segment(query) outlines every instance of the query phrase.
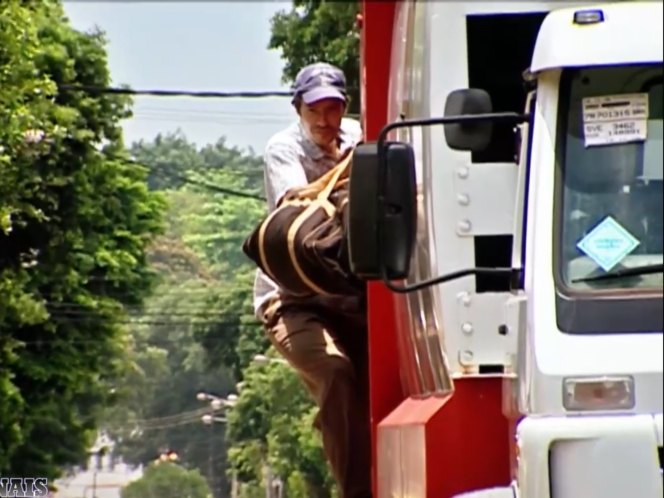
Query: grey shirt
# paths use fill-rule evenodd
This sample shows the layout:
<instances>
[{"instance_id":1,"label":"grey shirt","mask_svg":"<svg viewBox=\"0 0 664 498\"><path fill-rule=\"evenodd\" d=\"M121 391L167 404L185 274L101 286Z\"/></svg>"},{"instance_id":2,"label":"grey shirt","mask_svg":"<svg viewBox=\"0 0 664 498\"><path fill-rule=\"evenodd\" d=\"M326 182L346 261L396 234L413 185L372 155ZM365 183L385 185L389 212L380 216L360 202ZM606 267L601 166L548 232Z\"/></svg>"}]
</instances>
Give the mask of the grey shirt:
<instances>
[{"instance_id":1,"label":"grey shirt","mask_svg":"<svg viewBox=\"0 0 664 498\"><path fill-rule=\"evenodd\" d=\"M309 138L299 120L282 131L277 133L268 141L264 156L264 182L269 211L272 212L280 198L291 188L304 186L317 179L336 165L338 160L329 156ZM260 318L263 305L271 298L280 294L283 301L287 301L290 297L276 285L260 268L256 274L254 286L254 309L256 316ZM362 134L360 123L354 119L344 118L341 123L340 140L340 150L342 154L361 140ZM308 302L325 306L336 306L353 312L359 301L354 298L326 298L321 295L305 299ZM299 303L306 301L298 298Z\"/></svg>"}]
</instances>

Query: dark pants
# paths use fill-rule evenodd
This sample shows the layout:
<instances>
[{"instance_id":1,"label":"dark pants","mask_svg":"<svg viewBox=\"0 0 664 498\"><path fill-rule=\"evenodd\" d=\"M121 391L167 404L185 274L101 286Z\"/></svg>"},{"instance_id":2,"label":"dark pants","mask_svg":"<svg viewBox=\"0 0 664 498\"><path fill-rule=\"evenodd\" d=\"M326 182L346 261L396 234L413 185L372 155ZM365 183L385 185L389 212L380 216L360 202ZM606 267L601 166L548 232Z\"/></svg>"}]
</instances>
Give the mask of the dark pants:
<instances>
[{"instance_id":1,"label":"dark pants","mask_svg":"<svg viewBox=\"0 0 664 498\"><path fill-rule=\"evenodd\" d=\"M321 433L325 453L341 492L339 498L371 498L371 444L369 414L367 328L365 316L346 315L321 307L301 306L293 304L284 305L279 299L269 302L263 315L265 330L272 344L298 373L319 407L319 411L315 424Z\"/></svg>"}]
</instances>

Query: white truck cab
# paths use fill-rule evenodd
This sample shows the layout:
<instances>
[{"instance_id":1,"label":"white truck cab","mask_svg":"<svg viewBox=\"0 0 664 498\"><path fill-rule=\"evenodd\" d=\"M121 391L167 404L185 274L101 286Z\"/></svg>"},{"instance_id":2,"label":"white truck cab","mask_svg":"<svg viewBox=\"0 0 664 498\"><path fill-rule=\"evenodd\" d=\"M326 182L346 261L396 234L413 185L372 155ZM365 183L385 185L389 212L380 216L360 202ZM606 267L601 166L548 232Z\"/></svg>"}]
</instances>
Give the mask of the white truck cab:
<instances>
[{"instance_id":1,"label":"white truck cab","mask_svg":"<svg viewBox=\"0 0 664 498\"><path fill-rule=\"evenodd\" d=\"M505 415L519 420L514 444L517 460L511 488L475 491L463 496L541 498L662 498L663 342L663 46L662 1L556 8L541 21L528 70L523 72L524 110L494 112L492 102L502 97L480 89L458 89L467 76L442 76L456 62L438 27L448 26L445 37L458 36L446 16L463 2L430 2L414 16L414 26L421 22L421 34L398 33L405 41L392 91L391 122L384 128L377 143L363 144L356 150L350 185L349 242L351 265L356 273L368 280L381 280L394 292L407 295L414 325L436 330L445 351L443 382L467 375L501 375L504 379ZM496 133L516 142L513 162L481 160L482 152L496 142ZM436 99L444 89L447 98L443 118ZM506 239L510 246L507 261L503 254ZM471 265L478 262L479 251L489 263ZM495 278L508 283L496 289ZM510 235L492 248L498 237Z\"/></svg>"},{"instance_id":2,"label":"white truck cab","mask_svg":"<svg viewBox=\"0 0 664 498\"><path fill-rule=\"evenodd\" d=\"M528 199L515 227L516 238L525 241L520 255L515 251L515 267L523 267L523 288L515 292L512 328L518 338L515 385L519 413L525 415L518 428L520 460L538 464L519 465L518 483L521 496L561 498L662 497L661 455L663 390L662 225L663 135L662 2L644 2L555 11L546 18L539 32L529 76L536 84L529 111L531 119L521 127L525 138L520 161L518 199Z\"/></svg>"}]
</instances>

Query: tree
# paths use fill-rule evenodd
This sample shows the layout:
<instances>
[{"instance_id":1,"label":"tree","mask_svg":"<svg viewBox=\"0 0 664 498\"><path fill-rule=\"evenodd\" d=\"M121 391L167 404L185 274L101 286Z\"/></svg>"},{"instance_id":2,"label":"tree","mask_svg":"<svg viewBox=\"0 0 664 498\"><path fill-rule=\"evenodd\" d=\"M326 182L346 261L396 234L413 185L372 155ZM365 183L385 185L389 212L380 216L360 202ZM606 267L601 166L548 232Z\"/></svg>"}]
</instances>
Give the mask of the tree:
<instances>
[{"instance_id":1,"label":"tree","mask_svg":"<svg viewBox=\"0 0 664 498\"><path fill-rule=\"evenodd\" d=\"M235 176L229 180L235 187L240 186L249 193L258 194L262 189L262 159L251 152L245 153L237 148L228 146L223 136L217 142L198 149L195 143L188 141L181 131L163 135L159 134L153 141L140 141L132 144L130 151L134 159L150 167L149 182L150 188L156 190L175 190L192 183L189 174L203 175L203 180L209 180L221 171L230 172ZM220 184L220 186L230 187L230 185Z\"/></svg>"},{"instance_id":2,"label":"tree","mask_svg":"<svg viewBox=\"0 0 664 498\"><path fill-rule=\"evenodd\" d=\"M158 462L149 466L142 477L123 488L121 492L122 498L208 498L209 490L204 479L197 470L188 470L174 463L168 462Z\"/></svg>"},{"instance_id":3,"label":"tree","mask_svg":"<svg viewBox=\"0 0 664 498\"><path fill-rule=\"evenodd\" d=\"M226 444L223 424L205 426L200 419L210 406L195 399L197 392L202 391L223 397L234 391L242 369L256 353L264 351L267 344L252 312L252 286L254 270L241 250L241 242L264 212L264 202L259 199L262 188L262 161L256 157L226 146L223 138L200 149L179 132L134 144L131 148L134 163L146 165L154 189L160 190L169 205L164 217L165 229L149 248L149 264L158 276L158 285L142 307L132 309L131 347L125 375L116 384L117 399L106 415L105 427L119 443L116 450L128 463L149 463L164 449L172 449L179 454L182 464L197 469L207 477L215 497L225 496L229 484L225 479Z\"/></svg>"},{"instance_id":4,"label":"tree","mask_svg":"<svg viewBox=\"0 0 664 498\"><path fill-rule=\"evenodd\" d=\"M183 462L207 476L215 497L221 497L228 486L223 471L225 464L225 441L223 428L204 426L202 416L211 409L208 403L203 404L197 398L197 392L208 392L224 397L235 390L235 386L228 368L220 363L208 366L204 360L204 352L192 335L193 324L198 320L212 321L213 312L206 313L196 304L200 292L209 292L209 287L193 278L176 285L171 279L162 283L142 311L136 315L133 331L134 342L132 359L134 366L119 385L122 397L107 413L105 428L118 443L117 452L127 462L133 464L145 464L167 449L177 452Z\"/></svg>"},{"instance_id":5,"label":"tree","mask_svg":"<svg viewBox=\"0 0 664 498\"><path fill-rule=\"evenodd\" d=\"M216 143L204 146L199 150L180 133L157 137L152 143L141 142L132 147L133 156L137 161L147 165L150 171L162 175L161 184L166 181L165 176L184 178L177 188L165 191L171 207L166 215L167 234L154 249L178 246L197 259L200 271L205 271L209 291L196 294L196 303L189 306L198 310L213 310L212 316L207 312L207 320L192 320L193 333L206 352L205 359L209 366L223 364L229 368L236 379L240 380L242 370L256 354L264 351L268 345L253 313L253 282L256 266L241 252L242 243L267 210L262 198L263 159L226 146L223 138ZM180 274L175 280L181 281L190 277ZM172 159L166 169L167 157ZM187 301L191 303L193 296L187 296ZM162 252L163 257L169 257L166 252Z\"/></svg>"},{"instance_id":6,"label":"tree","mask_svg":"<svg viewBox=\"0 0 664 498\"><path fill-rule=\"evenodd\" d=\"M0 69L11 67L12 71L0 70L0 161L0 236L4 239L12 232L17 210L30 210L25 204L21 205L20 190L17 185L22 179L15 158L21 154L26 154L25 131L41 118L36 108L27 113L24 103L27 99L39 100L36 96L53 90L51 82L46 78L34 78L35 65L34 56L38 46L36 30L28 11L11 1L0 8ZM21 442L23 438L20 427L20 414L25 405L18 388L14 382L14 375L11 367L18 359L20 343L3 330L0 336L0 449L0 472L8 467L10 455ZM15 322L26 324L39 323L45 320L46 312L44 306L23 289L27 278L26 272L18 267L10 268L3 265L0 269L0 324Z\"/></svg>"},{"instance_id":7,"label":"tree","mask_svg":"<svg viewBox=\"0 0 664 498\"><path fill-rule=\"evenodd\" d=\"M59 91L62 85L109 86L104 36L99 32L83 34L70 28L58 1L20 2L12 0L0 6L0 225L0 401L0 475L34 475L56 478L60 467L85 461L87 449L95 435L102 407L109 397L108 382L118 370L126 342L124 305L139 305L152 287L152 275L147 266L146 248L161 226L162 198L147 190L145 170L116 159L123 147L119 120L128 116L130 100L125 96Z\"/></svg>"},{"instance_id":8,"label":"tree","mask_svg":"<svg viewBox=\"0 0 664 498\"><path fill-rule=\"evenodd\" d=\"M359 34L356 19L360 11L360 3L356 1L344 2L334 2L319 0L294 0L291 12L280 11L271 19L271 36L268 48L281 50L282 57L286 62L282 78L285 83L293 82L299 70L306 65L320 61L328 62L339 67L345 72L350 98L349 113L359 114L360 110Z\"/></svg>"},{"instance_id":9,"label":"tree","mask_svg":"<svg viewBox=\"0 0 664 498\"><path fill-rule=\"evenodd\" d=\"M265 365L251 365L245 369L245 380L237 403L228 415L227 439L230 444L229 453L230 469L248 489L264 487L264 467L269 466L274 474L279 475L284 483L289 498L331 498L333 483L322 449L320 436L313 427L314 418L317 410L296 373L289 367L278 361L272 361Z\"/></svg>"}]
</instances>

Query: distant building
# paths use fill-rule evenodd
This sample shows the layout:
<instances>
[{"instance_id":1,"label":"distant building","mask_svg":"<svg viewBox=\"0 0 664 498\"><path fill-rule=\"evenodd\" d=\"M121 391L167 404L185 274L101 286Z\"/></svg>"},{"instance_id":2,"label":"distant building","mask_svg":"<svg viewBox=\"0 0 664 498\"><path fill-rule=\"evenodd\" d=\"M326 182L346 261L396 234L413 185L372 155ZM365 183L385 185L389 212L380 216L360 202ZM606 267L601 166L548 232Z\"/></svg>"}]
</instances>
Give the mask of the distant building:
<instances>
[{"instance_id":1,"label":"distant building","mask_svg":"<svg viewBox=\"0 0 664 498\"><path fill-rule=\"evenodd\" d=\"M114 444L105 434L101 434L90 451L90 457L88 461L87 469L74 469L72 474L55 481L57 491L53 493L53 498L120 498L121 488L142 477L143 473L143 468L130 466L119 460L113 458L112 451Z\"/></svg>"}]
</instances>

